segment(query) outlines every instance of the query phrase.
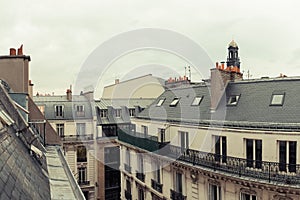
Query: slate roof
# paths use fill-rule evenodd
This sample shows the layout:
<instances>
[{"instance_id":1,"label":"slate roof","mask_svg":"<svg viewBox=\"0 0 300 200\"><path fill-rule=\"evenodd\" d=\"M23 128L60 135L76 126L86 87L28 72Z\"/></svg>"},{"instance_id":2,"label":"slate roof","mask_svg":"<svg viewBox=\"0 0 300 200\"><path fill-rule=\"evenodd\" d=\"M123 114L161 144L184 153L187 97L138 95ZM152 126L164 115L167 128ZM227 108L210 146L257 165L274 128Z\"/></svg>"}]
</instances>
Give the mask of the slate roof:
<instances>
[{"instance_id":1,"label":"slate roof","mask_svg":"<svg viewBox=\"0 0 300 200\"><path fill-rule=\"evenodd\" d=\"M149 98L132 98L130 99L104 99L96 100L95 102L95 106L99 107L101 109L107 109L108 106L111 106L116 109L120 109L122 107L120 106L125 106L130 109L131 108L135 108L135 106L140 106L141 108L145 108L149 106L155 99Z\"/></svg>"},{"instance_id":2,"label":"slate roof","mask_svg":"<svg viewBox=\"0 0 300 200\"><path fill-rule=\"evenodd\" d=\"M168 89L159 97L146 109L139 114L138 118L191 123L197 124L200 123L208 125L212 123L225 125L227 126L264 127L275 128L300 129L300 77L294 77L292 78L282 78L266 79L246 80L238 81L229 83L217 109L213 113L210 109L210 86L203 86L203 84L182 88ZM270 106L272 94L285 94L283 106ZM241 95L236 106L228 106L227 103L231 95ZM203 96L203 99L199 106L190 106L195 96ZM169 106L171 102L175 97L181 98L178 104L175 108ZM161 107L156 105L160 99L165 99L165 101Z\"/></svg>"},{"instance_id":3,"label":"slate roof","mask_svg":"<svg viewBox=\"0 0 300 200\"><path fill-rule=\"evenodd\" d=\"M69 101L66 96L67 95L63 95L61 96L37 96L33 97L34 102L39 106L44 104L45 108L45 118L48 120L55 120L59 119L64 120L85 119L91 119L92 117L92 109L91 105L89 101L85 96L81 95L73 95L72 97L72 101ZM63 105L64 109L64 113L63 117L56 117L55 112L55 106L57 106L58 105ZM85 114L84 116L76 116L76 105L82 105L84 106Z\"/></svg>"}]
</instances>

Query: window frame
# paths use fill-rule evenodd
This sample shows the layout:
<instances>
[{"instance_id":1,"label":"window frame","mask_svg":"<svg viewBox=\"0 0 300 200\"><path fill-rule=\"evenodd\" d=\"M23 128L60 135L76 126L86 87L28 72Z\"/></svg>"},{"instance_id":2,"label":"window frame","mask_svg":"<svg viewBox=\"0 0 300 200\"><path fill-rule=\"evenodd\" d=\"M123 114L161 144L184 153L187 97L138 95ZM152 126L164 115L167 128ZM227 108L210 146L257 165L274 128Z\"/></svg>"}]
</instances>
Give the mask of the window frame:
<instances>
[{"instance_id":1,"label":"window frame","mask_svg":"<svg viewBox=\"0 0 300 200\"><path fill-rule=\"evenodd\" d=\"M121 118L122 114L122 109L115 109L114 112L114 116L117 118Z\"/></svg>"},{"instance_id":2,"label":"window frame","mask_svg":"<svg viewBox=\"0 0 300 200\"><path fill-rule=\"evenodd\" d=\"M161 107L163 104L165 100L165 98L162 98L161 100L160 98L156 105L157 107Z\"/></svg>"},{"instance_id":3,"label":"window frame","mask_svg":"<svg viewBox=\"0 0 300 200\"><path fill-rule=\"evenodd\" d=\"M284 105L285 97L285 93L273 93L270 100L270 106L283 106ZM275 101L275 103L272 101L275 99L273 98L277 96L282 96L281 101L281 103L276 103Z\"/></svg>"},{"instance_id":4,"label":"window frame","mask_svg":"<svg viewBox=\"0 0 300 200\"><path fill-rule=\"evenodd\" d=\"M237 106L240 100L241 96L240 94L238 95L230 95L227 101L227 106ZM237 99L233 102L232 101L233 98Z\"/></svg>"},{"instance_id":5,"label":"window frame","mask_svg":"<svg viewBox=\"0 0 300 200\"><path fill-rule=\"evenodd\" d=\"M176 98L173 98L172 102L168 105L171 107L176 107L180 100L180 98L179 97L175 97Z\"/></svg>"},{"instance_id":6,"label":"window frame","mask_svg":"<svg viewBox=\"0 0 300 200\"><path fill-rule=\"evenodd\" d=\"M200 105L202 101L204 96L198 97L200 96L196 96L193 100L191 104L191 106L199 106ZM199 99L200 97L200 99L197 104L194 102L197 102L196 99Z\"/></svg>"},{"instance_id":7,"label":"window frame","mask_svg":"<svg viewBox=\"0 0 300 200\"><path fill-rule=\"evenodd\" d=\"M64 117L64 105L55 105L54 108L55 117ZM62 109L57 109L60 108Z\"/></svg>"},{"instance_id":8,"label":"window frame","mask_svg":"<svg viewBox=\"0 0 300 200\"><path fill-rule=\"evenodd\" d=\"M64 123L57 123L56 126L56 130L57 134L61 137L64 137L64 131L65 133L64 128Z\"/></svg>"},{"instance_id":9,"label":"window frame","mask_svg":"<svg viewBox=\"0 0 300 200\"><path fill-rule=\"evenodd\" d=\"M83 117L85 116L85 109L83 104L79 104L81 105L76 105L76 116Z\"/></svg>"}]
</instances>

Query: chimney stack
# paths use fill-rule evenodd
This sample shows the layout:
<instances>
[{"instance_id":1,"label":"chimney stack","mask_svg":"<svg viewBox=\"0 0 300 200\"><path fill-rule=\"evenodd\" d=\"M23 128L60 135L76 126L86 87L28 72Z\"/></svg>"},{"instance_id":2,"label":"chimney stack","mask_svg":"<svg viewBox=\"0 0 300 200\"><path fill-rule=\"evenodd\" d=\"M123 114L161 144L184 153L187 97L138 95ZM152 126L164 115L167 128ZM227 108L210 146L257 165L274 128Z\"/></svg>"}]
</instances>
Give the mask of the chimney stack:
<instances>
[{"instance_id":1,"label":"chimney stack","mask_svg":"<svg viewBox=\"0 0 300 200\"><path fill-rule=\"evenodd\" d=\"M23 55L23 44L19 47L21 48L18 48L18 55Z\"/></svg>"},{"instance_id":2,"label":"chimney stack","mask_svg":"<svg viewBox=\"0 0 300 200\"><path fill-rule=\"evenodd\" d=\"M66 93L67 97L68 102L69 101L72 101L72 93L71 89L67 89Z\"/></svg>"},{"instance_id":3,"label":"chimney stack","mask_svg":"<svg viewBox=\"0 0 300 200\"><path fill-rule=\"evenodd\" d=\"M16 54L16 49L14 48L10 48L10 56L15 56Z\"/></svg>"},{"instance_id":4,"label":"chimney stack","mask_svg":"<svg viewBox=\"0 0 300 200\"><path fill-rule=\"evenodd\" d=\"M115 79L115 84L119 84L120 80L119 82L119 79Z\"/></svg>"}]
</instances>

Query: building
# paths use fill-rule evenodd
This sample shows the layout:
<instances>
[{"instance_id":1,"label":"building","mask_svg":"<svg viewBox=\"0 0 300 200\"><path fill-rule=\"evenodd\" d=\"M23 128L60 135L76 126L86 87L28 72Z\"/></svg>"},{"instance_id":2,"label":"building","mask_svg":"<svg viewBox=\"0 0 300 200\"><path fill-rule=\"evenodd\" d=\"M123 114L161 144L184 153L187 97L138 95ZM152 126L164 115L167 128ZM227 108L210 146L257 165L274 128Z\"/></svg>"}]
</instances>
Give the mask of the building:
<instances>
[{"instance_id":1,"label":"building","mask_svg":"<svg viewBox=\"0 0 300 200\"><path fill-rule=\"evenodd\" d=\"M298 92L300 88L300 77L285 77L244 80L240 68L240 62L238 54L238 45L233 41L229 44L227 62L216 63L216 67L211 70L211 78L202 83L186 85L185 87L170 87L163 93L147 108L131 120L130 128L119 129L117 141L120 145L121 157L121 199L171 199L176 200L189 199L202 199L215 200L226 199L259 200L267 199L284 200L300 199L300 158L299 154L300 114L300 104Z\"/></svg>"},{"instance_id":2,"label":"building","mask_svg":"<svg viewBox=\"0 0 300 200\"><path fill-rule=\"evenodd\" d=\"M0 56L0 132L1 141L0 144L0 199L76 199L83 200L84 197L62 153L60 145L60 140L49 126L48 122L44 119L38 109L33 102L29 93L31 84L28 78L28 63L31 57L22 54L22 45L17 54L15 50L11 48L10 55L6 56Z\"/></svg>"},{"instance_id":3,"label":"building","mask_svg":"<svg viewBox=\"0 0 300 200\"><path fill-rule=\"evenodd\" d=\"M119 169L120 163L120 155L119 146L116 141L118 130L131 124L131 119L153 102L156 98L130 98L132 99L119 98L94 100L92 92L83 93L80 95L72 95L71 89L67 89L66 95L52 96L43 96L39 95L34 97L34 101L51 125L62 139L64 154L73 173L87 199L102 199L113 200L120 199L120 173ZM158 88L156 85L153 89L155 94L161 93L162 86ZM131 81L135 82L135 79L125 81L126 84L133 85ZM150 76L151 82L153 78L150 74L145 77ZM146 83L143 75L142 79L145 85ZM120 86L124 83L119 82Z\"/></svg>"}]
</instances>

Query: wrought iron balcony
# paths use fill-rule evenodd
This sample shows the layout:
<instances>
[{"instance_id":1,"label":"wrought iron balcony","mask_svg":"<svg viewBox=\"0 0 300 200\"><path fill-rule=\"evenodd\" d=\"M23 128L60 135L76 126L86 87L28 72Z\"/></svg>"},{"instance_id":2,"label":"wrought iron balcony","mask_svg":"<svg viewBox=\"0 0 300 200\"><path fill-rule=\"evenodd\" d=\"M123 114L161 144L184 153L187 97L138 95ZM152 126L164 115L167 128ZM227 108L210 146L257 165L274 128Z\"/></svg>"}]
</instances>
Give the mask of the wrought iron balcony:
<instances>
[{"instance_id":1,"label":"wrought iron balcony","mask_svg":"<svg viewBox=\"0 0 300 200\"><path fill-rule=\"evenodd\" d=\"M170 196L171 199L174 200L186 200L186 196L185 196L181 193L180 192L176 192L176 191L171 189L170 192L171 195Z\"/></svg>"},{"instance_id":2,"label":"wrought iron balcony","mask_svg":"<svg viewBox=\"0 0 300 200\"><path fill-rule=\"evenodd\" d=\"M120 129L119 131L118 129L118 140L122 141L146 150L151 152L156 151L162 148L170 142L159 142L157 141L157 137L146 137L142 134L137 132L127 133Z\"/></svg>"},{"instance_id":3,"label":"wrought iron balcony","mask_svg":"<svg viewBox=\"0 0 300 200\"><path fill-rule=\"evenodd\" d=\"M145 181L145 174L143 173L141 173L137 171L136 173L136 177L143 182Z\"/></svg>"},{"instance_id":4,"label":"wrought iron balcony","mask_svg":"<svg viewBox=\"0 0 300 200\"><path fill-rule=\"evenodd\" d=\"M61 137L63 141L80 141L89 140L93 140L93 134L87 134L79 135L75 134L77 135L67 135L61 136Z\"/></svg>"},{"instance_id":5,"label":"wrought iron balcony","mask_svg":"<svg viewBox=\"0 0 300 200\"><path fill-rule=\"evenodd\" d=\"M162 193L162 187L163 185L156 181L152 179L151 180L151 187L157 191L161 193Z\"/></svg>"},{"instance_id":6,"label":"wrought iron balcony","mask_svg":"<svg viewBox=\"0 0 300 200\"><path fill-rule=\"evenodd\" d=\"M125 190L125 196L126 200L132 200L132 197L131 192Z\"/></svg>"},{"instance_id":7,"label":"wrought iron balcony","mask_svg":"<svg viewBox=\"0 0 300 200\"><path fill-rule=\"evenodd\" d=\"M124 162L124 167L125 171L128 171L126 172L131 173L131 166L125 163Z\"/></svg>"}]
</instances>

